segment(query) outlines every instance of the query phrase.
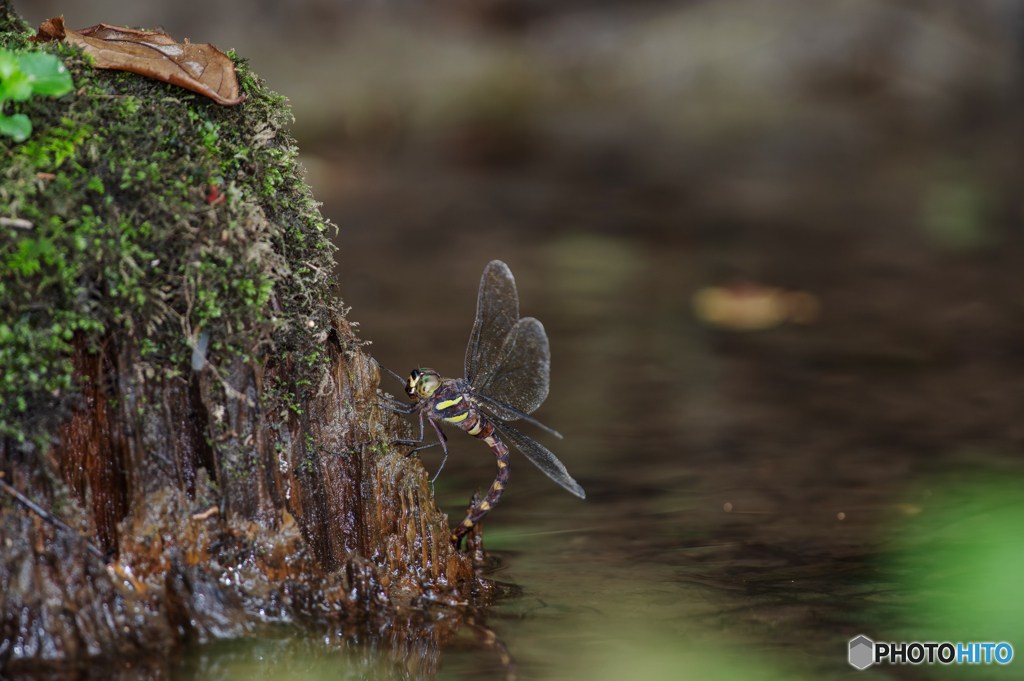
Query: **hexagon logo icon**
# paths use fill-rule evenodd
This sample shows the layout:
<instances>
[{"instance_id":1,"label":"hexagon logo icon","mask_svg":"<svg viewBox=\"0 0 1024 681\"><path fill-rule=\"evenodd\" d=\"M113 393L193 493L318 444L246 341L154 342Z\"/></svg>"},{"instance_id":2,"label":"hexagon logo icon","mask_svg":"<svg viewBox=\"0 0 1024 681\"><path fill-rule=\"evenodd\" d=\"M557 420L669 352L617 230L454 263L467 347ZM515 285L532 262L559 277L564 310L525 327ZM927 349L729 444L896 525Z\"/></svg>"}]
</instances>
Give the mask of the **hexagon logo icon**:
<instances>
[{"instance_id":1,"label":"hexagon logo icon","mask_svg":"<svg viewBox=\"0 0 1024 681\"><path fill-rule=\"evenodd\" d=\"M849 655L848 659L850 664L859 670L863 670L873 664L873 654L874 642L862 635L861 635L849 641Z\"/></svg>"}]
</instances>

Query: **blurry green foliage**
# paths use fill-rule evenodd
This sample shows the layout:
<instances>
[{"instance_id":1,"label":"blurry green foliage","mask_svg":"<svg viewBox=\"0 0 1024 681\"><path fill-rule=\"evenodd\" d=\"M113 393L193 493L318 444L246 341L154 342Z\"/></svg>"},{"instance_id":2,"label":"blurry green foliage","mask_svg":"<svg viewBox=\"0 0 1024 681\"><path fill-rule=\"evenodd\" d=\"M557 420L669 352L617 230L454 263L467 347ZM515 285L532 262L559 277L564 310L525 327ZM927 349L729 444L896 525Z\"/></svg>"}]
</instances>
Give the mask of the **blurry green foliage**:
<instances>
[{"instance_id":1,"label":"blurry green foliage","mask_svg":"<svg viewBox=\"0 0 1024 681\"><path fill-rule=\"evenodd\" d=\"M1010 642L1017 654L1024 650L1024 580L1021 576L1024 552L1024 480L1003 476L999 478L985 478L935 486L922 512L906 522L897 530L896 539L901 549L891 565L900 578L899 591L907 597L901 609L899 640L967 642ZM997 667L956 666L957 673L985 675L1000 671Z\"/></svg>"},{"instance_id":2,"label":"blurry green foliage","mask_svg":"<svg viewBox=\"0 0 1024 681\"><path fill-rule=\"evenodd\" d=\"M963 178L939 180L933 183L926 189L923 208L923 226L930 241L941 248L958 251L971 250L984 246L990 241L987 221L988 197L984 187L977 182Z\"/></svg>"},{"instance_id":3,"label":"blurry green foliage","mask_svg":"<svg viewBox=\"0 0 1024 681\"><path fill-rule=\"evenodd\" d=\"M70 92L73 87L72 78L61 61L55 55L34 52L20 55L0 48L0 135L5 135L20 143L28 139L32 131L32 123L26 114L19 113L8 116L2 112L7 101L20 102L27 100L34 95L60 96Z\"/></svg>"}]
</instances>

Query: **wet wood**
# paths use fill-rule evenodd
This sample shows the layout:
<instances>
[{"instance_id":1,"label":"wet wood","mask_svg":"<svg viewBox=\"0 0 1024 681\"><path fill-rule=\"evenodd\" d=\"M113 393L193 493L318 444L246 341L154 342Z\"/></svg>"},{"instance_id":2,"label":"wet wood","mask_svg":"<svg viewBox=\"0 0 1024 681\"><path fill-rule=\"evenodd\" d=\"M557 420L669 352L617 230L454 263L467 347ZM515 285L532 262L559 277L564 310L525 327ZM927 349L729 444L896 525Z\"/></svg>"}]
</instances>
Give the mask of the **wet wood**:
<instances>
[{"instance_id":1,"label":"wet wood","mask_svg":"<svg viewBox=\"0 0 1024 681\"><path fill-rule=\"evenodd\" d=\"M0 464L6 481L64 520L70 528L55 527L16 504L5 503L0 512L0 608L5 665L80 661L84 658L169 651L181 643L247 635L275 622L314 625L396 617L426 603L465 603L487 591L468 558L451 548L447 517L434 507L428 480L420 462L385 444L401 434L395 417L377 406L378 370L356 347L347 322L338 318L328 347L330 368L319 389L295 409L265 410L264 387L288 374L293 358L231 365L226 379L239 397L225 399L209 369L172 380L146 377L132 338L109 339L98 353L78 342L73 364L83 389L81 405L60 428L48 452L32 451L7 439L0 444ZM455 635L450 628L421 630L409 640ZM107 552L108 564L88 551L89 540Z\"/></svg>"}]
</instances>

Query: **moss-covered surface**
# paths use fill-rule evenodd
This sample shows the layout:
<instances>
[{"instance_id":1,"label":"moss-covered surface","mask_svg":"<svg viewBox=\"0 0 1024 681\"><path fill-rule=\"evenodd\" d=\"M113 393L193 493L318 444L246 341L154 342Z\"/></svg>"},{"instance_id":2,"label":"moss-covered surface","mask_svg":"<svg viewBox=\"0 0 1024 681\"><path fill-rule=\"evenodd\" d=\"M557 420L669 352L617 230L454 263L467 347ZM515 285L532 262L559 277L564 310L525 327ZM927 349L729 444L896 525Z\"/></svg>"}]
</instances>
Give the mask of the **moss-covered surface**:
<instances>
[{"instance_id":1,"label":"moss-covered surface","mask_svg":"<svg viewBox=\"0 0 1024 681\"><path fill-rule=\"evenodd\" d=\"M7 24L0 33L0 45L14 51L44 50L62 58L74 80L74 91L60 98L37 98L7 106L8 112L28 114L35 129L30 139L20 145L0 136L0 217L20 219L0 228L0 433L30 446L44 443L79 400L70 360L73 339L95 349L110 335L127 334L141 348L141 369L150 378L188 374L197 340L209 333L207 356L214 369L234 359L265 361L275 352L301 359L288 384L266 394L299 397L304 390L316 389L324 361L323 346L329 319L339 304L331 295L332 225L323 218L300 174L294 142L282 128L291 118L284 98L268 90L237 56L240 89L248 97L240 106L226 107L181 88L129 73L93 69L79 51L62 43L30 44L25 26Z\"/></svg>"}]
</instances>

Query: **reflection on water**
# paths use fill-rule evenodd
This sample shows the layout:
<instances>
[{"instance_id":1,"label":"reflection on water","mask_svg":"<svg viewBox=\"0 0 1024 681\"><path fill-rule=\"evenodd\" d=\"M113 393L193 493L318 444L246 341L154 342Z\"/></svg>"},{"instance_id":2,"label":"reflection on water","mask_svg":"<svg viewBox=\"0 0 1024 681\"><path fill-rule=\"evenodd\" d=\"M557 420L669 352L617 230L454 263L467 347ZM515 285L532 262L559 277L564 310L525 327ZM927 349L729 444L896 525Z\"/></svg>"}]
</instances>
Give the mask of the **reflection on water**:
<instances>
[{"instance_id":1,"label":"reflection on water","mask_svg":"<svg viewBox=\"0 0 1024 681\"><path fill-rule=\"evenodd\" d=\"M473 608L452 609L425 607L401 615L394 621L367 621L356 618L345 627L296 632L285 628L266 632L259 638L192 646L169 668L173 677L184 679L258 679L291 680L436 678L446 651L466 649L489 655L500 675L505 669L502 660L509 660L505 647L486 625L483 613ZM169 669L163 667L138 675L137 670L124 674L125 678L158 677ZM507 668L514 671L514 664Z\"/></svg>"}]
</instances>

